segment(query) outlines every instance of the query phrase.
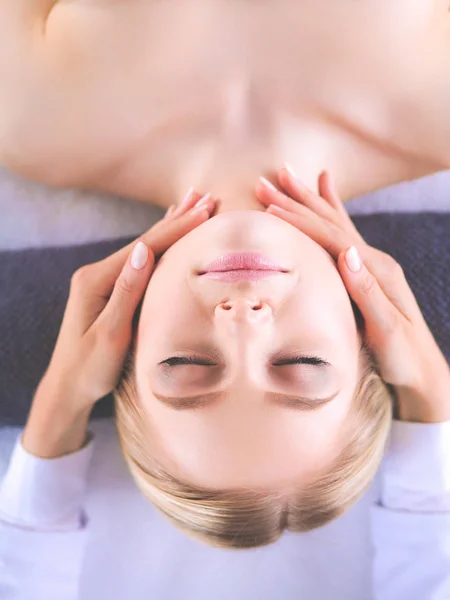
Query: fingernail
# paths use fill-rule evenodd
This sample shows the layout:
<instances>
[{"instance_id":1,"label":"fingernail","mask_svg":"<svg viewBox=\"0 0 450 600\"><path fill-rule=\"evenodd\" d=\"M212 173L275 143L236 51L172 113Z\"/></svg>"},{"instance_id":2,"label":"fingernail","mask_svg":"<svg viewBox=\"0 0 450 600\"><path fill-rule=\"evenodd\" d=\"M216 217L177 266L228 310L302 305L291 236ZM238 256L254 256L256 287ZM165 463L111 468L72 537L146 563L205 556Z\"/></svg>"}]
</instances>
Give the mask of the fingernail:
<instances>
[{"instance_id":1,"label":"fingernail","mask_svg":"<svg viewBox=\"0 0 450 600\"><path fill-rule=\"evenodd\" d=\"M180 206L184 206L189 200L191 196L194 191L194 187L190 187L183 200Z\"/></svg>"},{"instance_id":2,"label":"fingernail","mask_svg":"<svg viewBox=\"0 0 450 600\"><path fill-rule=\"evenodd\" d=\"M347 250L345 257L348 268L353 272L357 272L360 271L362 264L357 248L354 245Z\"/></svg>"},{"instance_id":3,"label":"fingernail","mask_svg":"<svg viewBox=\"0 0 450 600\"><path fill-rule=\"evenodd\" d=\"M337 195L337 190L335 184L334 178L333 177L329 171L325 170L324 173L328 179L330 190L332 193Z\"/></svg>"},{"instance_id":4,"label":"fingernail","mask_svg":"<svg viewBox=\"0 0 450 600\"><path fill-rule=\"evenodd\" d=\"M265 178L261 176L260 179L261 182L264 186L273 191L278 192L278 191L274 185Z\"/></svg>"},{"instance_id":5,"label":"fingernail","mask_svg":"<svg viewBox=\"0 0 450 600\"><path fill-rule=\"evenodd\" d=\"M195 207L204 207L204 206L208 201L211 197L211 193L207 193L196 203Z\"/></svg>"},{"instance_id":6,"label":"fingernail","mask_svg":"<svg viewBox=\"0 0 450 600\"><path fill-rule=\"evenodd\" d=\"M288 163L284 163L284 166L285 168L294 179L297 179L297 177L293 169Z\"/></svg>"},{"instance_id":7,"label":"fingernail","mask_svg":"<svg viewBox=\"0 0 450 600\"><path fill-rule=\"evenodd\" d=\"M146 264L148 259L148 250L146 245L142 242L138 242L134 248L132 253L131 260L131 264L134 269L139 270L143 268Z\"/></svg>"},{"instance_id":8,"label":"fingernail","mask_svg":"<svg viewBox=\"0 0 450 600\"><path fill-rule=\"evenodd\" d=\"M167 211L164 218L166 218L170 216L174 211L176 207L176 205L171 205Z\"/></svg>"},{"instance_id":9,"label":"fingernail","mask_svg":"<svg viewBox=\"0 0 450 600\"><path fill-rule=\"evenodd\" d=\"M207 209L208 208L204 205L200 206L197 206L192 209L189 213L190 215L194 215L203 211L206 211Z\"/></svg>"},{"instance_id":10,"label":"fingernail","mask_svg":"<svg viewBox=\"0 0 450 600\"><path fill-rule=\"evenodd\" d=\"M180 204L177 206L175 208L173 215L178 217L182 213L185 206L189 201L194 191L194 187L190 187L188 191Z\"/></svg>"},{"instance_id":11,"label":"fingernail","mask_svg":"<svg viewBox=\"0 0 450 600\"><path fill-rule=\"evenodd\" d=\"M271 209L277 212L287 212L286 210L276 205L270 204L267 210L269 210Z\"/></svg>"}]
</instances>

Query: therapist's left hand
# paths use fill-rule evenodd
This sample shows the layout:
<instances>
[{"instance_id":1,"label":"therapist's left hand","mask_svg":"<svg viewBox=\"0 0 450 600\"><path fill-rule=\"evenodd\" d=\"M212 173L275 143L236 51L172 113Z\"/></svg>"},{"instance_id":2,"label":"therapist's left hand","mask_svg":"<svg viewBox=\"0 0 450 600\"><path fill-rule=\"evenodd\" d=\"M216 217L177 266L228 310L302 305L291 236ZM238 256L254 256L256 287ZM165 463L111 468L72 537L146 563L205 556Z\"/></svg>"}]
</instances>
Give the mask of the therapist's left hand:
<instances>
[{"instance_id":1,"label":"therapist's left hand","mask_svg":"<svg viewBox=\"0 0 450 600\"><path fill-rule=\"evenodd\" d=\"M216 201L209 197L201 207L195 207L201 196L191 191L182 207L169 213L166 217L132 243L107 258L81 268L72 277L70 292L59 335L49 366L36 391L21 442L23 447L28 453L41 458L57 458L76 451L83 447L86 440L88 419L94 405L99 399L113 391L119 379L132 337L133 318L144 293L155 266L156 259L178 240L211 217L216 207Z\"/></svg>"},{"instance_id":2,"label":"therapist's left hand","mask_svg":"<svg viewBox=\"0 0 450 600\"><path fill-rule=\"evenodd\" d=\"M53 356L40 387L45 389L45 395L59 396L67 410L74 411L91 408L97 400L113 391L118 381L131 340L133 317L146 289L157 259L172 245L195 228L210 218L217 203L209 196L201 208L194 206L201 196L192 191L186 203L178 209L172 212L132 243L104 259L82 267L75 272L72 278L69 297Z\"/></svg>"}]
</instances>

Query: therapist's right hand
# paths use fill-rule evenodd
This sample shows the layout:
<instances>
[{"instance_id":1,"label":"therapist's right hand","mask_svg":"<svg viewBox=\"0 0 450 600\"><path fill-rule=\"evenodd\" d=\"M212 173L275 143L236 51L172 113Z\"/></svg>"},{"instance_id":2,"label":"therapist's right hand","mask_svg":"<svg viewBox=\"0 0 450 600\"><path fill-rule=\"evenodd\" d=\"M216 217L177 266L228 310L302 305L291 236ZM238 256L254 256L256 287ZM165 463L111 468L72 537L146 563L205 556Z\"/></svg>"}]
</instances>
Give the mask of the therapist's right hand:
<instances>
[{"instance_id":1,"label":"therapist's right hand","mask_svg":"<svg viewBox=\"0 0 450 600\"><path fill-rule=\"evenodd\" d=\"M441 422L450 420L450 368L428 327L401 267L390 255L368 245L356 229L335 189L330 176L326 171L319 176L319 195L309 189L285 167L278 172L278 182L282 191L274 190L262 181L256 191L259 200L268 207L267 211L290 223L316 241L334 257L344 283L351 297L358 307L364 319L365 336L375 358L381 377L394 388L397 404L398 418L408 421L423 422Z\"/></svg>"}]
</instances>

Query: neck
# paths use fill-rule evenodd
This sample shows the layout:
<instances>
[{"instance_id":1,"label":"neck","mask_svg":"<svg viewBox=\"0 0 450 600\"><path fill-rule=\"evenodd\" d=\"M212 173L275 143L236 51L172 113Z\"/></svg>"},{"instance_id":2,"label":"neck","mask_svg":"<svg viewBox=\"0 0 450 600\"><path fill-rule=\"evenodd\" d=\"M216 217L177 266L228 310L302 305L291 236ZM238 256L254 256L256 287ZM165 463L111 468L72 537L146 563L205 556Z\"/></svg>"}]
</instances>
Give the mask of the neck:
<instances>
[{"instance_id":1,"label":"neck","mask_svg":"<svg viewBox=\"0 0 450 600\"><path fill-rule=\"evenodd\" d=\"M265 207L260 204L255 194L255 188L261 175L265 175L276 185L274 174L260 173L256 171L250 172L247 177L237 178L232 177L221 179L218 178L214 179L214 184L211 183L211 190L213 196L219 199L219 203L216 214L239 210L253 210L264 211ZM205 193L210 190L210 188L205 188Z\"/></svg>"},{"instance_id":2,"label":"neck","mask_svg":"<svg viewBox=\"0 0 450 600\"><path fill-rule=\"evenodd\" d=\"M351 199L400 182L421 177L433 172L433 169L395 159L388 156L381 159L365 154L365 163L360 173L352 172L351 165L346 169L346 164L338 165L333 169L329 167L331 160L327 157L318 155L314 161L307 165L290 154L285 160L273 161L274 168L248 168L243 174L236 169L230 169L222 175L216 172L200 177L189 177L177 193L177 204L181 203L188 188L193 185L198 193L204 194L209 192L220 201L216 214L239 210L255 210L264 211L265 207L260 204L255 194L255 189L259 181L260 176L264 176L277 187L276 170L282 167L284 162L291 164L299 178L311 189L317 193L317 184L319 173L325 169L329 169L335 181L337 190L344 202Z\"/></svg>"},{"instance_id":3,"label":"neck","mask_svg":"<svg viewBox=\"0 0 450 600\"><path fill-rule=\"evenodd\" d=\"M175 195L177 204L181 203L188 188L192 185L198 193L204 194L209 192L220 201L216 214L239 210L253 210L264 211L265 207L260 204L255 194L255 189L259 182L259 178L263 176L270 181L277 187L276 171L282 167L284 162L290 163L302 181L312 189L317 191L317 182L319 174L330 162L325 152L310 152L296 148L294 152L273 152L268 144L269 149L268 153L262 153L252 148L245 148L237 149L232 160L229 152L224 152L217 161L212 164L208 161L193 161L192 168L186 164L183 174L182 181L178 181L177 191ZM332 173L336 176L337 169Z\"/></svg>"},{"instance_id":4,"label":"neck","mask_svg":"<svg viewBox=\"0 0 450 600\"><path fill-rule=\"evenodd\" d=\"M349 139L348 134L333 136L331 131L327 138L324 134L320 139L308 140L308 147L291 149L273 156L265 156L251 164L238 164L220 160L221 168L199 168L198 162L192 170L187 167L184 171L182 181L175 195L178 205L182 200L187 190L192 184L199 193L210 193L221 201L217 213L241 210L266 210L256 199L255 189L261 175L277 186L276 171L286 162L291 164L298 176L309 188L316 192L319 173L326 168L332 174L338 191L344 202L351 199L401 182L418 178L439 170L436 165L419 161L412 157L393 153L389 147L372 145L365 139ZM251 152L237 152L236 156L244 162L247 155L251 157Z\"/></svg>"},{"instance_id":5,"label":"neck","mask_svg":"<svg viewBox=\"0 0 450 600\"><path fill-rule=\"evenodd\" d=\"M226 121L226 136L217 139L217 144L200 146L185 162L177 182L176 196L180 203L187 189L192 185L200 193L211 192L213 196L220 199L219 213L237 210L265 210L257 201L254 191L261 175L276 185L275 172L286 162L290 163L300 179L313 191L317 191L318 174L326 168L333 176L338 191L343 201L401 182L422 177L447 167L448 163L442 160L443 152L435 157L428 153L420 153L420 144L413 140L410 144L399 144L400 134L396 132L391 135L376 133L376 126L351 125L339 121L335 122L324 113L312 113L292 120L286 116L279 118L276 126L257 129L258 137L248 135L248 119L240 118L237 123Z\"/></svg>"}]
</instances>

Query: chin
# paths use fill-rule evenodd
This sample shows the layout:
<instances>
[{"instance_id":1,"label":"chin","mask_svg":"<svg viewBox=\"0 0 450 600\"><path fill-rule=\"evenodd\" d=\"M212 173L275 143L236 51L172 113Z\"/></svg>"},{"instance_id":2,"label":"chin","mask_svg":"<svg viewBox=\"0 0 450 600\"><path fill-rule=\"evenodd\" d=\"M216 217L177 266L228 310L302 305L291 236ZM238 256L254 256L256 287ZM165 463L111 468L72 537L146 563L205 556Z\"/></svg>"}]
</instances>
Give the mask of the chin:
<instances>
[{"instance_id":1,"label":"chin","mask_svg":"<svg viewBox=\"0 0 450 600\"><path fill-rule=\"evenodd\" d=\"M262 211L252 210L237 210L221 213L214 216L187 235L197 245L197 252L202 248L202 255L206 248L214 248L217 252L250 251L270 251L274 257L285 258L296 248L298 249L303 239L307 236L288 223L278 217Z\"/></svg>"},{"instance_id":2,"label":"chin","mask_svg":"<svg viewBox=\"0 0 450 600\"><path fill-rule=\"evenodd\" d=\"M277 225L282 224L291 226L283 221L278 217L264 211L247 209L243 210L236 209L238 210L233 210L222 212L210 218L209 223L214 221L224 223L240 223L244 224L251 223L271 223L275 222Z\"/></svg>"}]
</instances>

